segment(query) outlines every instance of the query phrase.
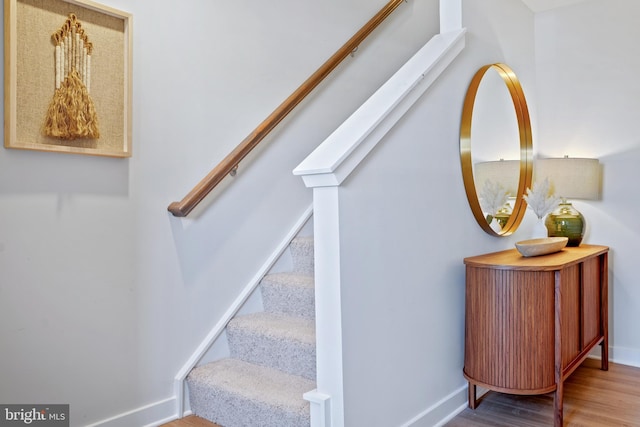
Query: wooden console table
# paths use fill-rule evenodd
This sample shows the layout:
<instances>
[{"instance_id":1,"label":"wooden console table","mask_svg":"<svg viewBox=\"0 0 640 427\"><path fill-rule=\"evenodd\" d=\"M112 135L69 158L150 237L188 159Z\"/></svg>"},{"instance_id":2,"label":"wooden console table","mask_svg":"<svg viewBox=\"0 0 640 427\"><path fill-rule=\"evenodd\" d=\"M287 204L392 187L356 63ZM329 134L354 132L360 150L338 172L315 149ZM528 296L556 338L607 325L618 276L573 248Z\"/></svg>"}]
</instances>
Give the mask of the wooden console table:
<instances>
[{"instance_id":1,"label":"wooden console table","mask_svg":"<svg viewBox=\"0 0 640 427\"><path fill-rule=\"evenodd\" d=\"M567 248L557 253L534 257L524 257L515 249L466 258L466 306L464 375L469 383L469 407L475 409L478 404L476 386L503 393L530 395L554 392L554 427L563 425L563 382L584 360L596 345L601 345L601 370L608 370L608 247L583 244L578 247Z\"/></svg>"}]
</instances>

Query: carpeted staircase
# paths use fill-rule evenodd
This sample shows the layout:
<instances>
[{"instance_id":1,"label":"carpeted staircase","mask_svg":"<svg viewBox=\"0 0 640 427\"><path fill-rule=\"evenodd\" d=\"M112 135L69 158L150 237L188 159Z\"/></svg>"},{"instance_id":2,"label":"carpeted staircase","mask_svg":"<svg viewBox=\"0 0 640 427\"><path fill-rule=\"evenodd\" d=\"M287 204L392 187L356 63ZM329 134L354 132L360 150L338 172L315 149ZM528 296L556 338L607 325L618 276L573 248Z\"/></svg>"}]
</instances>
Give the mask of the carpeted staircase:
<instances>
[{"instance_id":1,"label":"carpeted staircase","mask_svg":"<svg viewBox=\"0 0 640 427\"><path fill-rule=\"evenodd\" d=\"M189 374L187 381L189 389L191 408L194 414L225 427L294 427L310 425L309 403L302 398L302 394L315 389L316 370L314 289L313 268L313 237L296 237L289 246L293 262L293 272L269 274L263 278L260 284L264 308L263 312L233 317L226 329L231 357L197 367Z\"/></svg>"}]
</instances>

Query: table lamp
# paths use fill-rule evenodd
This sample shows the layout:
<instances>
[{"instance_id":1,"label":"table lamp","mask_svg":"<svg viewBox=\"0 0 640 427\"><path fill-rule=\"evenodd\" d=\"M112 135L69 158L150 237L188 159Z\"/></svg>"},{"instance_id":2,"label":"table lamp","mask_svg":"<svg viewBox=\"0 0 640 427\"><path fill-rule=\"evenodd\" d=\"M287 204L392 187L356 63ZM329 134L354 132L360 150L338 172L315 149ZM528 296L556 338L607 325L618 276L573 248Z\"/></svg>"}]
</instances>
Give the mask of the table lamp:
<instances>
[{"instance_id":1,"label":"table lamp","mask_svg":"<svg viewBox=\"0 0 640 427\"><path fill-rule=\"evenodd\" d=\"M555 210L548 214L545 223L549 237L568 236L567 246L579 246L582 241L586 227L586 222L583 215L566 199L598 200L600 192L600 165L598 159L580 158L571 158L566 156L562 158L553 158L537 159L534 168L534 174L538 180L548 177L555 194L561 198L561 202Z\"/></svg>"}]
</instances>

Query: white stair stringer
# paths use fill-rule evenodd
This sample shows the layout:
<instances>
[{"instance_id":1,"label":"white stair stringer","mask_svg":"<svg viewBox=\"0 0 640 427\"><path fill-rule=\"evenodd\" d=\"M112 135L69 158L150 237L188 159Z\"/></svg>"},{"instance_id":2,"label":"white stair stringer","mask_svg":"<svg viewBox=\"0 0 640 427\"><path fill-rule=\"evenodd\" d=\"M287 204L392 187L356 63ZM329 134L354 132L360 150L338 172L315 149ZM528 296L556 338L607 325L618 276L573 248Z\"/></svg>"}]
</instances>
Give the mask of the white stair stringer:
<instances>
[{"instance_id":1,"label":"white stair stringer","mask_svg":"<svg viewBox=\"0 0 640 427\"><path fill-rule=\"evenodd\" d=\"M230 358L219 360L194 368L186 378L189 389L191 409L194 414L225 427L310 427L310 403L303 399L303 395L316 387L316 359L313 260L313 237L296 237L289 245L292 263L292 272L267 274L259 283L265 311L236 316L227 323L226 334L229 342Z\"/></svg>"}]
</instances>

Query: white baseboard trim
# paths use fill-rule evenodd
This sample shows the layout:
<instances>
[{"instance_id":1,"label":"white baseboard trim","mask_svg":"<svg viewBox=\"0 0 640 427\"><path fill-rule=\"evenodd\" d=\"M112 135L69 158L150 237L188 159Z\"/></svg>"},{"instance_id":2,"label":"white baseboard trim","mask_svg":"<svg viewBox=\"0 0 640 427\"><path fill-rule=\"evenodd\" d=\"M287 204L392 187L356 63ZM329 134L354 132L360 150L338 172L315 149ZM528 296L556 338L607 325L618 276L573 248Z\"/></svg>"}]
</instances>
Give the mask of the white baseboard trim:
<instances>
[{"instance_id":1,"label":"white baseboard trim","mask_svg":"<svg viewBox=\"0 0 640 427\"><path fill-rule=\"evenodd\" d=\"M409 421L400 427L437 427L442 426L463 410L467 405L467 387L466 385L453 392L419 414Z\"/></svg>"},{"instance_id":2,"label":"white baseboard trim","mask_svg":"<svg viewBox=\"0 0 640 427\"><path fill-rule=\"evenodd\" d=\"M640 349L635 349L619 347L610 347L610 361L615 363L637 367L640 367Z\"/></svg>"},{"instance_id":3,"label":"white baseboard trim","mask_svg":"<svg viewBox=\"0 0 640 427\"><path fill-rule=\"evenodd\" d=\"M609 349L609 361L613 363L630 366L636 367L640 367L640 350L636 349L610 346ZM600 359L600 347L598 346L592 352L589 357L593 358Z\"/></svg>"},{"instance_id":4,"label":"white baseboard trim","mask_svg":"<svg viewBox=\"0 0 640 427\"><path fill-rule=\"evenodd\" d=\"M178 418L175 413L176 403L176 398L173 397L140 407L92 424L85 427L130 427L134 426L155 427Z\"/></svg>"},{"instance_id":5,"label":"white baseboard trim","mask_svg":"<svg viewBox=\"0 0 640 427\"><path fill-rule=\"evenodd\" d=\"M177 404L175 396L151 404L140 407L88 425L85 427L129 427L133 426L156 427L180 418L175 411ZM447 423L467 407L467 385L464 385L401 426L402 427L440 427ZM640 350L618 347L610 347L610 362L636 367L640 367ZM316 419L320 422L319 426L329 425L329 397L314 390L305 394L305 399L315 405L318 412ZM187 411L182 414L182 417L190 415L192 411ZM599 355L591 355L590 357L599 358Z\"/></svg>"}]
</instances>

